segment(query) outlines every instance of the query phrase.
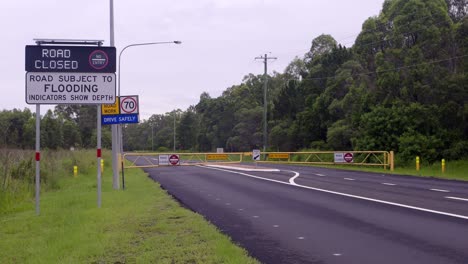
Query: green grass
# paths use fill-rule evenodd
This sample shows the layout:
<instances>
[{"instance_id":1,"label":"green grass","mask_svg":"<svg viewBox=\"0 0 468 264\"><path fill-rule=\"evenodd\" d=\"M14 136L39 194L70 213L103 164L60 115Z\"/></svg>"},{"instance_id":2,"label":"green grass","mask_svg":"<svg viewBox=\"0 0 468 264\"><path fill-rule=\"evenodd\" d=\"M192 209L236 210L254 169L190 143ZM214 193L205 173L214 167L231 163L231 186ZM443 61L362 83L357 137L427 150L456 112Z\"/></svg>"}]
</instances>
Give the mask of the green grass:
<instances>
[{"instance_id":1,"label":"green grass","mask_svg":"<svg viewBox=\"0 0 468 264\"><path fill-rule=\"evenodd\" d=\"M140 170L126 170L126 191L113 191L110 170L107 168L103 176L102 207L97 209L96 170L75 178L68 176L60 181L60 189L43 193L41 197L41 213L38 217L35 213L33 200L25 202L27 210L0 215L0 263L257 263L245 250L237 246L226 236L221 233L201 216L183 208Z\"/></svg>"}]
</instances>

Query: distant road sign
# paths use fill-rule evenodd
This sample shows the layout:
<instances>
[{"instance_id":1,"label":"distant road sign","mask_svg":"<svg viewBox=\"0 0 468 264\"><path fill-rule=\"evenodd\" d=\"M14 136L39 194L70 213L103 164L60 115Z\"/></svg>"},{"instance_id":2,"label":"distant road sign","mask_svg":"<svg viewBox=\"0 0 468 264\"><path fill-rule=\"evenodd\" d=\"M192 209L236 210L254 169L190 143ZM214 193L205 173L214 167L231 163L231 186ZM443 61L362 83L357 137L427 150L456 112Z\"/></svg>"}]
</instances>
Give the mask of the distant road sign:
<instances>
[{"instance_id":1,"label":"distant road sign","mask_svg":"<svg viewBox=\"0 0 468 264\"><path fill-rule=\"evenodd\" d=\"M163 155L159 155L158 160L158 165L160 166L164 166L169 165L169 155L165 155L165 154Z\"/></svg>"},{"instance_id":2,"label":"distant road sign","mask_svg":"<svg viewBox=\"0 0 468 264\"><path fill-rule=\"evenodd\" d=\"M180 160L179 159L179 155L174 154L169 157L169 161L171 165L178 165Z\"/></svg>"},{"instance_id":3,"label":"distant road sign","mask_svg":"<svg viewBox=\"0 0 468 264\"><path fill-rule=\"evenodd\" d=\"M206 157L207 160L227 160L229 159L228 154L207 154Z\"/></svg>"},{"instance_id":4,"label":"distant road sign","mask_svg":"<svg viewBox=\"0 0 468 264\"><path fill-rule=\"evenodd\" d=\"M121 96L120 99L120 114L138 114L138 96L134 95L135 96Z\"/></svg>"},{"instance_id":5,"label":"distant road sign","mask_svg":"<svg viewBox=\"0 0 468 264\"><path fill-rule=\"evenodd\" d=\"M289 154L287 153L271 153L267 156L270 158L275 159L289 159Z\"/></svg>"},{"instance_id":6,"label":"distant road sign","mask_svg":"<svg viewBox=\"0 0 468 264\"><path fill-rule=\"evenodd\" d=\"M352 163L353 161L353 153L345 153L344 156L344 160L348 163Z\"/></svg>"},{"instance_id":7,"label":"distant road sign","mask_svg":"<svg viewBox=\"0 0 468 264\"><path fill-rule=\"evenodd\" d=\"M260 157L261 153L260 150L256 149L255 148L252 152L252 157L254 161L260 161Z\"/></svg>"},{"instance_id":8,"label":"distant road sign","mask_svg":"<svg viewBox=\"0 0 468 264\"><path fill-rule=\"evenodd\" d=\"M47 73L41 72L28 72L26 75L26 103L31 104L113 104L116 99L116 82L115 73L65 73L51 72Z\"/></svg>"},{"instance_id":9,"label":"distant road sign","mask_svg":"<svg viewBox=\"0 0 468 264\"><path fill-rule=\"evenodd\" d=\"M88 72L115 73L116 69L116 51L115 47L103 47L81 46L72 46L26 45L26 61L25 68L27 72Z\"/></svg>"}]
</instances>

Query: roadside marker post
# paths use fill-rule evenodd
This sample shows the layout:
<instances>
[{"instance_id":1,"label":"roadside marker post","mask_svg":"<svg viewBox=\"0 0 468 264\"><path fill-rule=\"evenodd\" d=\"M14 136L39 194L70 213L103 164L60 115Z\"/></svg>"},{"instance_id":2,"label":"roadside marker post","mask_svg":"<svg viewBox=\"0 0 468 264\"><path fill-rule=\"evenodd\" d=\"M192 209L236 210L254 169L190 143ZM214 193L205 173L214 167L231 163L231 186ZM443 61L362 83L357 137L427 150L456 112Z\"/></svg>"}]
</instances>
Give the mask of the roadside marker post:
<instances>
[{"instance_id":1,"label":"roadside marker post","mask_svg":"<svg viewBox=\"0 0 468 264\"><path fill-rule=\"evenodd\" d=\"M418 156L416 156L416 171L420 171L420 157Z\"/></svg>"}]
</instances>

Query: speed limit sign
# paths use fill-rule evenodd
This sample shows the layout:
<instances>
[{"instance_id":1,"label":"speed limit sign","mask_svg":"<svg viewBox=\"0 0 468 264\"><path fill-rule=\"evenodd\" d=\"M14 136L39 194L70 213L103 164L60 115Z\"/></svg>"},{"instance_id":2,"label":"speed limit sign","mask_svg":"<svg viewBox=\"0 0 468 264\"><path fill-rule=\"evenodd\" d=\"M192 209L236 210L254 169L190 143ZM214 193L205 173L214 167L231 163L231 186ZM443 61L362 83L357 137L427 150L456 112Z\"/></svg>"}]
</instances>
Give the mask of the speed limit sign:
<instances>
[{"instance_id":1,"label":"speed limit sign","mask_svg":"<svg viewBox=\"0 0 468 264\"><path fill-rule=\"evenodd\" d=\"M121 96L120 99L120 113L123 114L138 114L138 96L136 95L132 96Z\"/></svg>"}]
</instances>

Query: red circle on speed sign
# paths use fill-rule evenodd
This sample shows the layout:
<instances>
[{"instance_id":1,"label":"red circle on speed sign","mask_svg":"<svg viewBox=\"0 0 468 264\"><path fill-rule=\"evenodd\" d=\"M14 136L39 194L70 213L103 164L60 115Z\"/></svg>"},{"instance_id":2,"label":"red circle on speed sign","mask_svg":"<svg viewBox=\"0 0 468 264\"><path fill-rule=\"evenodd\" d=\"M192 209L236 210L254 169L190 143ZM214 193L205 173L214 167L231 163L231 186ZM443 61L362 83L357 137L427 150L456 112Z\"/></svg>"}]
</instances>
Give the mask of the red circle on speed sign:
<instances>
[{"instance_id":1,"label":"red circle on speed sign","mask_svg":"<svg viewBox=\"0 0 468 264\"><path fill-rule=\"evenodd\" d=\"M135 98L131 97L123 97L120 104L121 112L125 114L129 114L136 113L138 104Z\"/></svg>"},{"instance_id":2,"label":"red circle on speed sign","mask_svg":"<svg viewBox=\"0 0 468 264\"><path fill-rule=\"evenodd\" d=\"M171 164L172 165L178 165L179 161L179 156L174 154L169 157L169 161Z\"/></svg>"},{"instance_id":3,"label":"red circle on speed sign","mask_svg":"<svg viewBox=\"0 0 468 264\"><path fill-rule=\"evenodd\" d=\"M345 153L344 156L344 160L349 163L353 161L353 153Z\"/></svg>"}]
</instances>

